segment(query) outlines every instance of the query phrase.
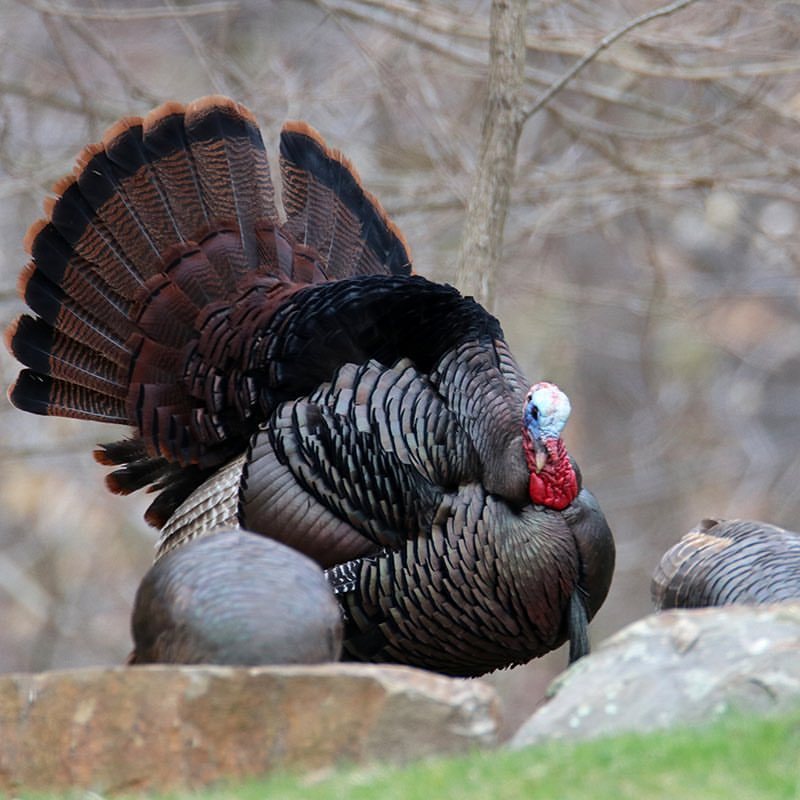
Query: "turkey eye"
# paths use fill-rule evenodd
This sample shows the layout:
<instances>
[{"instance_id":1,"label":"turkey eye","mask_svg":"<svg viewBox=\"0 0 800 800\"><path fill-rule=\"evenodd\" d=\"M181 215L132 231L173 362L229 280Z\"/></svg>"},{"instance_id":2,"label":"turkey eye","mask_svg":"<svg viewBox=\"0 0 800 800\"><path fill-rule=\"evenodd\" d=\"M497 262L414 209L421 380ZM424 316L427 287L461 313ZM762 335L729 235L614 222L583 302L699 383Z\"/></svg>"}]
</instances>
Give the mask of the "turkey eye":
<instances>
[{"instance_id":1,"label":"turkey eye","mask_svg":"<svg viewBox=\"0 0 800 800\"><path fill-rule=\"evenodd\" d=\"M533 405L531 410L531 414L534 420L538 420L539 416L539 410L537 406Z\"/></svg>"}]
</instances>

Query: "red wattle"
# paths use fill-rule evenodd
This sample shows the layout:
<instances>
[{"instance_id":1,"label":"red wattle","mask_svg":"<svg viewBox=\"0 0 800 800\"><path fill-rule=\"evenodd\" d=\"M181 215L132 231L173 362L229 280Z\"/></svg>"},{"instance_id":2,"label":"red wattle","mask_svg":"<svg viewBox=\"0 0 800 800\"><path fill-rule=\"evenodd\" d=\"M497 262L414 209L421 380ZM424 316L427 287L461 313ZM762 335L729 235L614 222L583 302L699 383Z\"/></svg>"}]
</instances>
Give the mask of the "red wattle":
<instances>
[{"instance_id":1,"label":"red wattle","mask_svg":"<svg viewBox=\"0 0 800 800\"><path fill-rule=\"evenodd\" d=\"M545 439L545 446L548 452L547 462L539 474L535 470L535 457L533 448L525 436L524 445L530 474L529 483L529 495L532 502L557 510L563 510L574 500L578 493L577 477L573 469L565 447L561 439Z\"/></svg>"},{"instance_id":2,"label":"red wattle","mask_svg":"<svg viewBox=\"0 0 800 800\"><path fill-rule=\"evenodd\" d=\"M574 500L578 493L576 480L573 472L571 476L572 480L567 482L567 485L561 485L550 480L543 480L542 477L551 478L543 472L538 474L530 472L529 491L530 498L533 503L557 510L563 510Z\"/></svg>"}]
</instances>

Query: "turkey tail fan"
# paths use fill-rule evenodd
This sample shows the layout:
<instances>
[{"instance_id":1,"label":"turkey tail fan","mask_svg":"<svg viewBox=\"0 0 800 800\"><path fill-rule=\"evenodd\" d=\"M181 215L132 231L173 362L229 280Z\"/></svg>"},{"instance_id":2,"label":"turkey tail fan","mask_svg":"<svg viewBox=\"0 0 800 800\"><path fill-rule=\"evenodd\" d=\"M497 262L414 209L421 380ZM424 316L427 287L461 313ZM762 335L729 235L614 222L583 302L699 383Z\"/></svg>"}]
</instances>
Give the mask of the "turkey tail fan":
<instances>
[{"instance_id":1,"label":"turkey tail fan","mask_svg":"<svg viewBox=\"0 0 800 800\"><path fill-rule=\"evenodd\" d=\"M263 218L277 223L278 218L274 203L274 194L264 144L255 120L250 111L226 97L212 96L194 102L187 106L185 116L186 133L194 163L198 166L197 172L200 193L208 202L210 215L214 221L235 220L242 239L242 248L246 267L251 270L258 265L255 230L256 223Z\"/></svg>"},{"instance_id":2,"label":"turkey tail fan","mask_svg":"<svg viewBox=\"0 0 800 800\"><path fill-rule=\"evenodd\" d=\"M411 260L408 246L401 232L390 220L377 199L364 188L355 169L341 153L326 146L320 134L305 122L288 122L282 129L280 145L280 162L283 207L287 215L286 227L298 241L314 248L325 266L329 278L335 279L373 274L407 275L411 273Z\"/></svg>"},{"instance_id":3,"label":"turkey tail fan","mask_svg":"<svg viewBox=\"0 0 800 800\"><path fill-rule=\"evenodd\" d=\"M97 454L101 462L126 465L108 477L109 488L123 494L151 483L164 490L150 511L151 519L161 518L190 491L205 468L194 468L181 478L169 462L194 463L202 452L189 433L192 400L180 381L184 347L196 335L195 320L204 308L230 299L242 278L270 269L260 257L279 223L265 148L252 114L228 98L206 97L186 105L168 102L145 116L122 119L108 129L100 142L83 148L72 174L56 182L44 208L46 216L29 227L24 244L32 259L20 276L19 291L35 316L23 315L6 330L7 347L26 367L8 393L13 405L33 413L135 425L138 429L136 457L108 446ZM273 273L281 271L285 257L273 266Z\"/></svg>"},{"instance_id":4,"label":"turkey tail fan","mask_svg":"<svg viewBox=\"0 0 800 800\"><path fill-rule=\"evenodd\" d=\"M38 413L132 422L123 402L136 355L137 313L164 287L151 284L171 261L180 266L197 250L196 242L225 220L233 231L225 247L208 248L208 258L195 258L192 280L182 280L183 286L194 285L195 296L187 301L180 291L172 291L173 315L163 313L168 303L161 297L160 320L169 320L169 346L180 347L191 333L190 324L176 337L174 319L189 322L188 303L206 303L220 292L229 292L237 277L257 267L256 226L261 221L278 221L263 141L250 112L225 98L207 97L186 106L169 102L143 118L126 118L111 126L100 143L83 148L72 175L54 184L55 197L44 204L47 217L31 226L24 242L33 259L20 278L20 292L38 319L23 316L6 333L9 348L30 370L9 393L14 405ZM147 335L163 339L150 326Z\"/></svg>"},{"instance_id":5,"label":"turkey tail fan","mask_svg":"<svg viewBox=\"0 0 800 800\"><path fill-rule=\"evenodd\" d=\"M377 201L364 190L352 166L307 126L297 123L285 127L280 145L286 223L279 218L264 144L252 113L228 98L211 95L186 105L168 102L145 116L124 118L110 127L100 142L83 148L72 174L56 182L43 218L30 227L24 243L32 258L20 277L19 289L34 316L23 315L5 332L8 348L26 367L8 394L13 404L32 413L128 424L137 430L131 449L105 445L95 455L104 463L120 466L106 479L110 490L124 494L146 486L161 492L148 515L162 522L199 482L237 454L270 407L270 387L257 383L267 371L247 357L250 350L276 361L268 378L283 386L291 372L269 354L280 351L282 335L299 324L292 313L276 314L283 304L305 286L339 278L410 273L408 247Z\"/></svg>"}]
</instances>

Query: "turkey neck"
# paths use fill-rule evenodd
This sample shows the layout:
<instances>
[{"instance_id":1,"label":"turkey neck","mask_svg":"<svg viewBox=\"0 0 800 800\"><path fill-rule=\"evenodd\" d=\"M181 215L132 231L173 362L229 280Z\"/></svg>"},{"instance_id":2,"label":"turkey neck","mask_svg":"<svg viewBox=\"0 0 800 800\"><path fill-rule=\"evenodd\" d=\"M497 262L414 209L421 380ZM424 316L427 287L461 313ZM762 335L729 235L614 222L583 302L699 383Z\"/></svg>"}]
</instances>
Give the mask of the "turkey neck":
<instances>
[{"instance_id":1,"label":"turkey neck","mask_svg":"<svg viewBox=\"0 0 800 800\"><path fill-rule=\"evenodd\" d=\"M482 483L487 492L501 497L518 509L529 503L529 473L523 443L521 420L525 381L504 342L493 341L493 350L487 349L484 343L474 341L465 343L445 354L430 376L431 381L456 416L459 424L468 434L482 467Z\"/></svg>"}]
</instances>

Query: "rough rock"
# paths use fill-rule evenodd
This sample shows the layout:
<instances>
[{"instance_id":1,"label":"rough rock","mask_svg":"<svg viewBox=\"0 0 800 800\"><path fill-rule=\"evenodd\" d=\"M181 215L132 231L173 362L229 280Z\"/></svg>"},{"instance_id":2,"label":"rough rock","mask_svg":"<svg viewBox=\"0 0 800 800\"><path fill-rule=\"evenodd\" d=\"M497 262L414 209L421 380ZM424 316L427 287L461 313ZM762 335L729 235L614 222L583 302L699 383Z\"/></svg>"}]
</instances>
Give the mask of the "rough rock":
<instances>
[{"instance_id":1,"label":"rough rock","mask_svg":"<svg viewBox=\"0 0 800 800\"><path fill-rule=\"evenodd\" d=\"M0 794L26 790L61 790L77 788L106 793L197 788L222 779L261 775L273 770L319 770L341 763L400 762L429 755L457 753L496 743L499 712L494 690L479 681L455 680L404 667L334 664L317 666L240 668L203 666L183 667L157 665L127 668L100 668L0 676Z\"/></svg>"},{"instance_id":2,"label":"rough rock","mask_svg":"<svg viewBox=\"0 0 800 800\"><path fill-rule=\"evenodd\" d=\"M739 606L663 612L634 623L605 641L589 656L577 662L551 685L549 701L534 713L511 740L510 746L516 748L549 739L582 739L630 731L641 731L706 722L728 711L764 714L800 705L800 603L789 603L766 606Z\"/></svg>"}]
</instances>

